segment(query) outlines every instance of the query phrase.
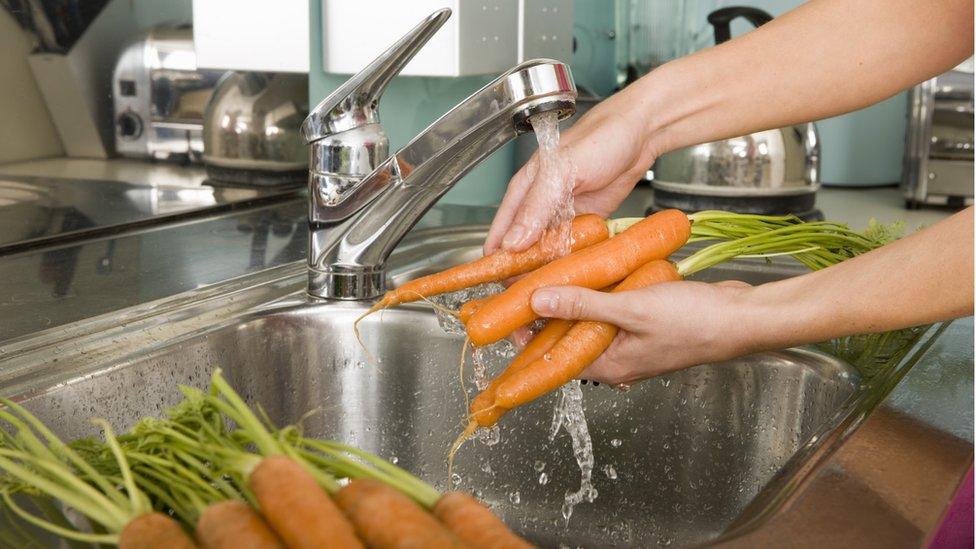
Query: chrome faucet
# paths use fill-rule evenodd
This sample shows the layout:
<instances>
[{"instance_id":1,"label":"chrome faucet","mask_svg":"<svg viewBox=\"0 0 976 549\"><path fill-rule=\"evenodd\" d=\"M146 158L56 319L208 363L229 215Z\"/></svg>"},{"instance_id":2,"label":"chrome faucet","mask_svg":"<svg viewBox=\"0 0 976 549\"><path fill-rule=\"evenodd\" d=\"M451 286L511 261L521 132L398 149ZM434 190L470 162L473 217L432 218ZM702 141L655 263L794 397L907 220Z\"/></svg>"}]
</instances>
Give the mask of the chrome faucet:
<instances>
[{"instance_id":1,"label":"chrome faucet","mask_svg":"<svg viewBox=\"0 0 976 549\"><path fill-rule=\"evenodd\" d=\"M442 116L392 156L378 116L378 103L386 86L451 15L450 9L442 9L430 15L360 72L346 82L315 107L302 125L302 135L311 147L309 182L309 295L330 299L371 299L385 292L384 263L395 246L445 192L481 161L517 135L533 130L529 118L538 113L556 111L561 120L575 113L576 89L568 65L552 60L535 60L522 63L506 72Z\"/></svg>"}]
</instances>

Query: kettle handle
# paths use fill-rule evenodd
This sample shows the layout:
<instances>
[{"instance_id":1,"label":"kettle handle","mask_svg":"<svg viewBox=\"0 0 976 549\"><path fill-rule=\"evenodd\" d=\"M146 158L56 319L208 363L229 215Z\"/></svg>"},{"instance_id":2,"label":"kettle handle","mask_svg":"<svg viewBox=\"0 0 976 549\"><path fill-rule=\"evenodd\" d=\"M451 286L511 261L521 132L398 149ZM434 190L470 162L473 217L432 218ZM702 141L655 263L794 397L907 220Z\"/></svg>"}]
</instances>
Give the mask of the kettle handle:
<instances>
[{"instance_id":1,"label":"kettle handle","mask_svg":"<svg viewBox=\"0 0 976 549\"><path fill-rule=\"evenodd\" d=\"M744 17L756 27L758 27L772 20L773 16L767 12L758 8L743 6L731 6L713 11L707 17L708 22L714 27L715 41L716 45L723 43L731 39L731 22L738 17Z\"/></svg>"}]
</instances>

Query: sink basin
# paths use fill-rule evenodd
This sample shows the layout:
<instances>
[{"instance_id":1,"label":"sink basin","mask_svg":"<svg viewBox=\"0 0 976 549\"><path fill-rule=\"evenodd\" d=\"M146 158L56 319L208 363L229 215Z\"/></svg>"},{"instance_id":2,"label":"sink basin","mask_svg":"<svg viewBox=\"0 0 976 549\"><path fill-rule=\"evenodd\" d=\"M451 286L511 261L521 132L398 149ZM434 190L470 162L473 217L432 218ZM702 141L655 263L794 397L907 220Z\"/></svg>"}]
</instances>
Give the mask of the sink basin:
<instances>
[{"instance_id":1,"label":"sink basin","mask_svg":"<svg viewBox=\"0 0 976 549\"><path fill-rule=\"evenodd\" d=\"M489 437L468 442L456 457L453 480L448 478L446 452L461 428L466 405L457 371L462 337L444 332L428 306L412 305L369 316L361 325L364 342L380 363L371 363L353 335L352 322L365 308L360 303L310 302L303 292L304 266L289 265L181 296L14 341L0 348L2 393L20 400L65 438L95 434L86 418L103 416L122 429L146 415L156 415L179 400L177 384L204 386L216 366L250 402L261 405L276 423L302 421L308 434L339 439L385 456L442 489L454 487L476 493L525 536L544 547L571 546L696 545L719 538L768 485L780 490L784 482L769 483L790 473L799 451L835 428L860 393L860 377L850 365L812 349L789 349L691 369L644 382L625 394L605 386L581 386L595 463L593 482L599 497L576 506L568 522L561 513L565 494L579 488L580 472L566 431L549 438L556 394L503 418L497 442ZM391 262L394 283L477 256L484 228L419 233L403 244ZM711 270L710 278L737 278L756 283L798 272L793 265L741 262ZM463 387L473 392L470 363Z\"/></svg>"}]
</instances>

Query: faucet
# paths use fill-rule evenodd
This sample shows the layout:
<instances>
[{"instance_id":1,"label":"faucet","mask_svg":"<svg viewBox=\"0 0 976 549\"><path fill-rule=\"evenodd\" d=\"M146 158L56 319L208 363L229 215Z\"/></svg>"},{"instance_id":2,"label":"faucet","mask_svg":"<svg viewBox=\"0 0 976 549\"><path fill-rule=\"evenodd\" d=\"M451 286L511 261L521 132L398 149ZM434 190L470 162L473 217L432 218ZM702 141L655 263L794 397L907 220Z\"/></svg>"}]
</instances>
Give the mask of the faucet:
<instances>
[{"instance_id":1,"label":"faucet","mask_svg":"<svg viewBox=\"0 0 976 549\"><path fill-rule=\"evenodd\" d=\"M379 121L378 104L384 89L452 14L447 8L434 12L316 106L302 124L301 133L310 147L309 184L309 214L308 293L315 298L351 300L373 299L385 291L384 263L393 249L429 209L465 174L505 143L523 133L532 131L531 117L542 112L556 112L561 120L575 113L576 89L568 65L554 60L531 60L515 66L450 110L393 155L389 155L389 141Z\"/></svg>"}]
</instances>

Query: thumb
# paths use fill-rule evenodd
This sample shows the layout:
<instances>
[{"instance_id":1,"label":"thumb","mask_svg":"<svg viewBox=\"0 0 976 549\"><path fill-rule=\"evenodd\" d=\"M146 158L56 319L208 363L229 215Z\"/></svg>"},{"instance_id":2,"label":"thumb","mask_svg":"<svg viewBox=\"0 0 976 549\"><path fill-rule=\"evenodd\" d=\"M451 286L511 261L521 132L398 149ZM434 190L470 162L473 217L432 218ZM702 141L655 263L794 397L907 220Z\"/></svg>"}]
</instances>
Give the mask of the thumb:
<instances>
[{"instance_id":1,"label":"thumb","mask_svg":"<svg viewBox=\"0 0 976 549\"><path fill-rule=\"evenodd\" d=\"M622 311L619 302L611 294L573 286L543 288L535 291L532 296L531 303L533 310L542 317L553 318L593 320L613 323L619 325L621 319L629 316L626 311Z\"/></svg>"}]
</instances>

